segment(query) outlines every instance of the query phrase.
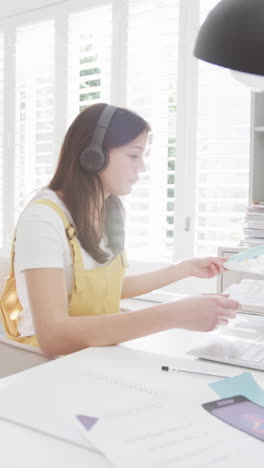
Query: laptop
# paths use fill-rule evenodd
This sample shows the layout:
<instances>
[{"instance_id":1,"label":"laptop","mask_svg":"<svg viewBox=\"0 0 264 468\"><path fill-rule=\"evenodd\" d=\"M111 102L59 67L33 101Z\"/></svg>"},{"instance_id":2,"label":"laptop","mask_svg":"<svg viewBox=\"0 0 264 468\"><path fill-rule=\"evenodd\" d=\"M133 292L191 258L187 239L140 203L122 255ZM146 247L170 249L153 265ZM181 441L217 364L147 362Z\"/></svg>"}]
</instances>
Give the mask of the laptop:
<instances>
[{"instance_id":1,"label":"laptop","mask_svg":"<svg viewBox=\"0 0 264 468\"><path fill-rule=\"evenodd\" d=\"M232 298L238 300L242 306L235 320L231 320L227 326L222 326L205 337L205 343L201 346L197 346L189 350L188 354L204 359L260 370L264 370L264 282L263 278L264 274L264 246L261 246L243 250L230 257L225 264L226 269L242 272L241 281L237 284L230 284L224 292L228 292ZM252 278L251 273L255 273L258 275ZM240 277L237 275L236 280Z\"/></svg>"},{"instance_id":2,"label":"laptop","mask_svg":"<svg viewBox=\"0 0 264 468\"><path fill-rule=\"evenodd\" d=\"M260 370L264 370L264 316L245 313L240 313L233 321L231 320L228 326L222 326L205 336L205 341L203 345L196 346L190 349L187 354L200 358L254 369Z\"/></svg>"}]
</instances>

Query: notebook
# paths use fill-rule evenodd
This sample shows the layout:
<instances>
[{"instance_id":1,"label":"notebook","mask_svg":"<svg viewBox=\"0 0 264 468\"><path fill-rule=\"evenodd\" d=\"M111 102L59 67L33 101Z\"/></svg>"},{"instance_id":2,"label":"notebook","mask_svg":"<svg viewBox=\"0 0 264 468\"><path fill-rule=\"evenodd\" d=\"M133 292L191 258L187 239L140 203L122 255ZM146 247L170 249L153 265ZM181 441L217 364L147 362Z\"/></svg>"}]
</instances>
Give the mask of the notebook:
<instances>
[{"instance_id":1,"label":"notebook","mask_svg":"<svg viewBox=\"0 0 264 468\"><path fill-rule=\"evenodd\" d=\"M78 358L79 353L73 354L14 375L0 379L0 417L6 420L23 425L52 436L87 448L88 443L75 422L75 414L87 414L94 418L100 418L150 404L162 395L157 385L141 380L140 376L148 367L159 370L162 357L156 358L147 353L127 349L121 346L105 348L90 348L83 351L80 358ZM138 374L129 371L134 366L140 370ZM159 378L165 380L163 375Z\"/></svg>"}]
</instances>

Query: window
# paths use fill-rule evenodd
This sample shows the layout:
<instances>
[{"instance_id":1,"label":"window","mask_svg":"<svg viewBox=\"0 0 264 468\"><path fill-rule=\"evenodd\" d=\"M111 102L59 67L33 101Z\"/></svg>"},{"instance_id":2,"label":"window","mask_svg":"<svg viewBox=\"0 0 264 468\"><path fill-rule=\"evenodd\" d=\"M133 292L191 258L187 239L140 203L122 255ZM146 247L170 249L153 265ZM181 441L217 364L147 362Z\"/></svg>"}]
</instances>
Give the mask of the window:
<instances>
[{"instance_id":1,"label":"window","mask_svg":"<svg viewBox=\"0 0 264 468\"><path fill-rule=\"evenodd\" d=\"M201 15L195 19L200 23L218 1L206 0L200 2L200 9L192 9L193 2L179 2L167 0L163 2L129 0L128 82L128 107L132 107L153 123L154 145L151 156L149 173L142 177L142 181L135 189L128 203L128 249L136 257L148 260L155 254L156 260L179 260L181 247L177 251L176 257L173 258L173 249L180 233L180 243L189 243L188 249L182 249L183 255L193 256L216 255L218 245L235 245L239 242L242 232L242 221L248 200L250 105L250 94L248 90L234 81L226 70L199 61L196 74L191 79L186 75L182 80L183 85L179 92L187 96L197 87L197 115L195 103L185 112L190 113L182 123L185 127L177 133L184 132L191 140L193 128L197 134L196 155L182 154L180 154L176 128L176 113L179 108L177 104L177 82L182 65L177 56L179 36L179 7L183 12L181 18L191 23L196 12ZM190 160L178 175L177 180L182 179L182 183L175 185L175 162L182 157ZM186 42L191 41L193 30L187 24L186 32L182 26L181 33L186 35ZM190 52L186 49L184 60L190 63L194 60ZM188 241L188 226L190 222L192 239ZM178 211L175 211L175 196L177 200ZM136 81L134 74L138 70Z\"/></svg>"},{"instance_id":2,"label":"window","mask_svg":"<svg viewBox=\"0 0 264 468\"><path fill-rule=\"evenodd\" d=\"M99 102L110 102L111 64L111 46L112 10L110 5L104 6L70 15L69 20L69 63L68 86L68 102L69 124L79 112L89 105Z\"/></svg>"},{"instance_id":3,"label":"window","mask_svg":"<svg viewBox=\"0 0 264 468\"><path fill-rule=\"evenodd\" d=\"M133 109L150 122L153 130L153 146L148 164L148 170L135 188L132 196L128 197L127 206L128 219L127 224L127 242L130 255L137 259L143 258L147 260L153 259L153 251L158 259L172 260L173 254L174 214L174 176L176 149L176 100L177 78L178 22L179 2L174 0L156 1L145 0L140 2L136 0L129 0L128 35L127 107Z\"/></svg>"},{"instance_id":4,"label":"window","mask_svg":"<svg viewBox=\"0 0 264 468\"><path fill-rule=\"evenodd\" d=\"M54 168L53 145L54 121L54 22L51 21L17 28L16 35L16 82L15 137L15 200L16 216L18 216L25 204L32 196L34 189L44 186L50 178Z\"/></svg>"}]
</instances>

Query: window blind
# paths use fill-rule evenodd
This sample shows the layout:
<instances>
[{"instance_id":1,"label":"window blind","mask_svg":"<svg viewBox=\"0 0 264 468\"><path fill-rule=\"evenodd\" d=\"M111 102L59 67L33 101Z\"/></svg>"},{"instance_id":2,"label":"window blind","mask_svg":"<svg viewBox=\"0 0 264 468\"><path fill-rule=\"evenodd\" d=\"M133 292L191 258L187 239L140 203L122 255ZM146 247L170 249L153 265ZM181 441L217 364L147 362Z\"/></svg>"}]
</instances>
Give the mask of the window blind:
<instances>
[{"instance_id":1,"label":"window blind","mask_svg":"<svg viewBox=\"0 0 264 468\"><path fill-rule=\"evenodd\" d=\"M20 214L25 204L32 196L33 190L45 185L50 178L54 168L53 147L54 119L54 21L48 21L40 23L17 28L16 35L16 89L15 144L15 199L16 217Z\"/></svg>"},{"instance_id":2,"label":"window blind","mask_svg":"<svg viewBox=\"0 0 264 468\"><path fill-rule=\"evenodd\" d=\"M238 244L242 236L242 222L248 202L250 121L250 91L235 81L228 70L200 61L198 78L199 90L198 117L197 115L198 129L197 168L196 189L193 195L196 203L195 242L194 250L196 255L216 255L218 246L234 246ZM201 22L217 2L216 0L201 0Z\"/></svg>"},{"instance_id":3,"label":"window blind","mask_svg":"<svg viewBox=\"0 0 264 468\"><path fill-rule=\"evenodd\" d=\"M4 33L0 32L0 227L1 225L0 232L0 248L4 247L3 246L3 227L4 223L3 216L3 109L3 105L4 83Z\"/></svg>"},{"instance_id":4,"label":"window blind","mask_svg":"<svg viewBox=\"0 0 264 468\"><path fill-rule=\"evenodd\" d=\"M141 177L132 194L126 199L127 215L127 248L131 257L145 261L152 260L171 260L173 248L174 198L174 183L176 119L177 56L178 44L178 24L179 2L174 0L146 0L142 1L134 0L128 0L128 34L127 107L133 109L150 122L153 130L153 143L148 163L148 169Z\"/></svg>"},{"instance_id":5,"label":"window blind","mask_svg":"<svg viewBox=\"0 0 264 468\"><path fill-rule=\"evenodd\" d=\"M112 9L111 5L105 5L90 9L69 15L69 48L68 61L69 65L68 74L68 121L71 122L79 112L89 105L101 102L110 102L111 66L111 46L112 24Z\"/></svg>"}]
</instances>

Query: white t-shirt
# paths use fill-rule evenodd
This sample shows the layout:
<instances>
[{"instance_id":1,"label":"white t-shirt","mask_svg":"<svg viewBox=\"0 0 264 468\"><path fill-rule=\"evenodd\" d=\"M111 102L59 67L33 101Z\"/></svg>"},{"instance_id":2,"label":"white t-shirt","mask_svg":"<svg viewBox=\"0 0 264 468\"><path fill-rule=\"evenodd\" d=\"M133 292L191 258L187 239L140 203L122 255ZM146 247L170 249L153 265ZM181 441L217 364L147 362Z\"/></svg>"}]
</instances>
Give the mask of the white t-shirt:
<instances>
[{"instance_id":1,"label":"white t-shirt","mask_svg":"<svg viewBox=\"0 0 264 468\"><path fill-rule=\"evenodd\" d=\"M15 254L15 259L14 263L17 293L19 298L20 303L23 309L20 315L19 326L19 331L22 336L30 336L35 334L27 291L24 270L35 268L60 268L64 269L66 287L68 295L71 294L73 279L73 263L71 250L65 232L64 225L61 218L56 211L46 205L36 204L31 201L44 198L51 200L63 209L67 216L70 223L74 225L70 214L61 200L56 193L49 189L43 188L34 197L24 210L18 222L16 231ZM97 262L81 247L81 251L84 267L87 270L103 266ZM112 260L114 255L110 249L106 247L105 242L102 240L99 246L110 255L108 262Z\"/></svg>"}]
</instances>

